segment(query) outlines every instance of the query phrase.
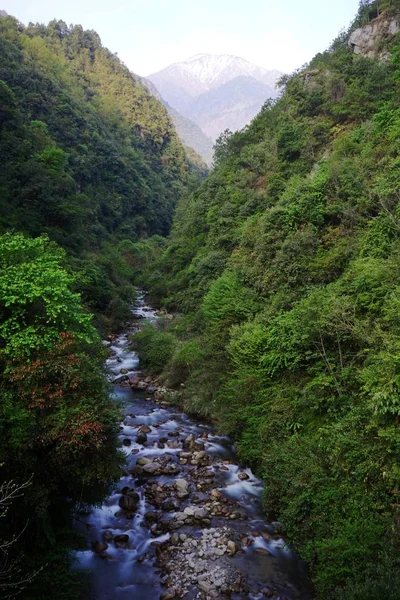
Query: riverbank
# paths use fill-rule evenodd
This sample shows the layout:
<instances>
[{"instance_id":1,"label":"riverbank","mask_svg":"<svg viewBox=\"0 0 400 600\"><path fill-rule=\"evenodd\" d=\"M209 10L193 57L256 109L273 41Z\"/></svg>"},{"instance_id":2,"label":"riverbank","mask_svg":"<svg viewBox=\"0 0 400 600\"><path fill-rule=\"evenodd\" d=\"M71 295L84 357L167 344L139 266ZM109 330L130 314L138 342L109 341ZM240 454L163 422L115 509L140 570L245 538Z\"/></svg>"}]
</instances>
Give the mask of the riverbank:
<instances>
[{"instance_id":1,"label":"riverbank","mask_svg":"<svg viewBox=\"0 0 400 600\"><path fill-rule=\"evenodd\" d=\"M121 404L123 417L120 428L120 438L127 461L126 469L116 487L101 507L94 508L77 522L77 528L85 532L88 550L77 553L76 558L80 568L90 568L92 596L95 600L134 598L138 600L186 598L211 598L260 599L265 597L295 600L309 600L312 596L304 566L290 550L279 533L279 525L265 522L261 501L262 482L246 467L239 465L232 442L228 438L217 435L209 424L198 423L170 403L152 379L141 378L138 355L129 349L129 338L137 327L133 325L129 329L110 340L107 367L110 380L114 382L113 398ZM149 322L156 318L155 311L146 306L142 297L136 315ZM138 385L143 381L147 386L145 390Z\"/></svg>"}]
</instances>

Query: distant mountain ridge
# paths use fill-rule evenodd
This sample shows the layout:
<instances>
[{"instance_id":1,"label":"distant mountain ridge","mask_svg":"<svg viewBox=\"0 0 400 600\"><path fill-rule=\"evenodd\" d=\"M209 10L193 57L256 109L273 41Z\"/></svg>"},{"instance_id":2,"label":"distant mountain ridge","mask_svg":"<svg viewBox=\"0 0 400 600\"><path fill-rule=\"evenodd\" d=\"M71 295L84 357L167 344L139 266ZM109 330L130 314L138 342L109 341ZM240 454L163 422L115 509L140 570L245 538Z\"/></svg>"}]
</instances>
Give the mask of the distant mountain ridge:
<instances>
[{"instance_id":1,"label":"distant mountain ridge","mask_svg":"<svg viewBox=\"0 0 400 600\"><path fill-rule=\"evenodd\" d=\"M239 76L251 76L272 88L281 74L278 70L267 70L257 66L240 57L225 54L219 55L208 54L204 53L193 56L181 62L175 63L154 74L147 76L158 88L162 95L162 89L172 78L175 85L183 87L188 95L195 96L217 87Z\"/></svg>"},{"instance_id":2,"label":"distant mountain ridge","mask_svg":"<svg viewBox=\"0 0 400 600\"><path fill-rule=\"evenodd\" d=\"M162 97L171 107L196 123L206 135L214 139L225 129L237 130L248 124L268 98L277 96L276 82L282 73L276 70L268 70L255 65L244 59L233 55L216 55L203 53L193 56L181 62L175 63L147 77L154 84Z\"/></svg>"},{"instance_id":3,"label":"distant mountain ridge","mask_svg":"<svg viewBox=\"0 0 400 600\"><path fill-rule=\"evenodd\" d=\"M190 149L194 150L203 160L208 167L212 165L213 151L213 140L205 135L199 126L195 122L184 116L170 105L166 100L164 100L154 84L148 79L135 75L135 78L143 84L151 94L164 104L179 136L182 142Z\"/></svg>"}]
</instances>

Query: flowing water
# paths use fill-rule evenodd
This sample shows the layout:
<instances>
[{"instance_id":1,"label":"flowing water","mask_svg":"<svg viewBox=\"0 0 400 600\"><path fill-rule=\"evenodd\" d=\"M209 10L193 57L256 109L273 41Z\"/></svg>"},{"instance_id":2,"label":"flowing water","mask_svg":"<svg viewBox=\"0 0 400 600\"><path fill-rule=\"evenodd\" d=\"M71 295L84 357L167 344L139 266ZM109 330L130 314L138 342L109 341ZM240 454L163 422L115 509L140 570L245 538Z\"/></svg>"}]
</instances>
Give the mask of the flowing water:
<instances>
[{"instance_id":1,"label":"flowing water","mask_svg":"<svg viewBox=\"0 0 400 600\"><path fill-rule=\"evenodd\" d=\"M101 507L94 507L89 514L78 515L75 526L84 532L87 540L87 550L75 554L73 568L90 570L91 600L158 600L167 588L161 584L172 578L177 595L170 590L170 597L254 599L269 597L293 600L309 600L312 596L310 585L303 565L279 535L279 524L267 522L263 514L261 502L262 483L251 471L238 463L233 444L228 438L217 435L209 425L198 423L176 408L156 401L145 392L132 390L126 382L114 386L113 398L120 403L124 417L120 429L120 435L127 458L126 470L114 490ZM138 374L139 362L136 353L129 349L128 337L133 331L129 330L113 338L107 363L108 375L112 381L124 369L130 376ZM229 529L228 537L235 542L237 551L232 555L212 556L224 532L224 527ZM127 513L119 507L123 491L128 490L134 491L135 511ZM151 321L157 317L141 296L134 316ZM155 464L159 461L160 469L153 474L143 473L136 463L145 457ZM176 495L176 478L186 479L188 490ZM147 440L141 444L137 440L139 426L147 426ZM236 572L241 574L244 586L229 586ZM189 455L182 454L184 441L193 434ZM203 510L202 518L193 518L191 507ZM186 507L189 514L183 521L175 521ZM200 592L198 584L201 578L204 582ZM212 574L214 567L219 570L217 575Z\"/></svg>"}]
</instances>

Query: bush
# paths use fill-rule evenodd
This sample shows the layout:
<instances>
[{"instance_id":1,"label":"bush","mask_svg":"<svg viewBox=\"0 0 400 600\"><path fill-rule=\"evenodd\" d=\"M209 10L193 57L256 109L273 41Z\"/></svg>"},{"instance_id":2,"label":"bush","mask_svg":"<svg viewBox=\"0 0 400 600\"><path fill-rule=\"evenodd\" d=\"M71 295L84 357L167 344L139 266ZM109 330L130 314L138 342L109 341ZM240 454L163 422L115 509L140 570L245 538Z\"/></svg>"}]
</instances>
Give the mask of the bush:
<instances>
[{"instance_id":1,"label":"bush","mask_svg":"<svg viewBox=\"0 0 400 600\"><path fill-rule=\"evenodd\" d=\"M143 369L155 375L160 375L173 355L176 345L176 339L174 335L163 331L147 323L142 329L133 336L131 344L133 349L138 352L140 359L140 364Z\"/></svg>"}]
</instances>

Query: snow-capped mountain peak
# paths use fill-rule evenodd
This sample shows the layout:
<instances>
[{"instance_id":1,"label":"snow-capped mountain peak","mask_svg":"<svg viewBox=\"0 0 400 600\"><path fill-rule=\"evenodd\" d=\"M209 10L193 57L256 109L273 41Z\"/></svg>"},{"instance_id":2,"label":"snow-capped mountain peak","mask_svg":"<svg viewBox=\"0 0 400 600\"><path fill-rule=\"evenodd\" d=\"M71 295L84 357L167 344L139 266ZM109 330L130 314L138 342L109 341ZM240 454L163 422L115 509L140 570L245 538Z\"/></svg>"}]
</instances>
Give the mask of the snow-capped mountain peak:
<instances>
[{"instance_id":1,"label":"snow-capped mountain peak","mask_svg":"<svg viewBox=\"0 0 400 600\"><path fill-rule=\"evenodd\" d=\"M159 72L149 76L150 80L157 84L155 80L173 73L178 79L188 78L188 92L201 93L218 86L231 80L238 76L252 76L268 85L274 85L276 80L280 74L278 71L269 71L253 64L243 58L231 55L225 54L218 55L205 53L199 53L181 62L175 63Z\"/></svg>"},{"instance_id":2,"label":"snow-capped mountain peak","mask_svg":"<svg viewBox=\"0 0 400 600\"><path fill-rule=\"evenodd\" d=\"M173 64L147 77L154 84L164 100L177 111L197 124L207 136L216 139L221 131L228 128L234 131L243 127L256 115L266 100L277 95L275 84L281 73L264 69L240 57L227 54L215 54L200 53Z\"/></svg>"}]
</instances>

